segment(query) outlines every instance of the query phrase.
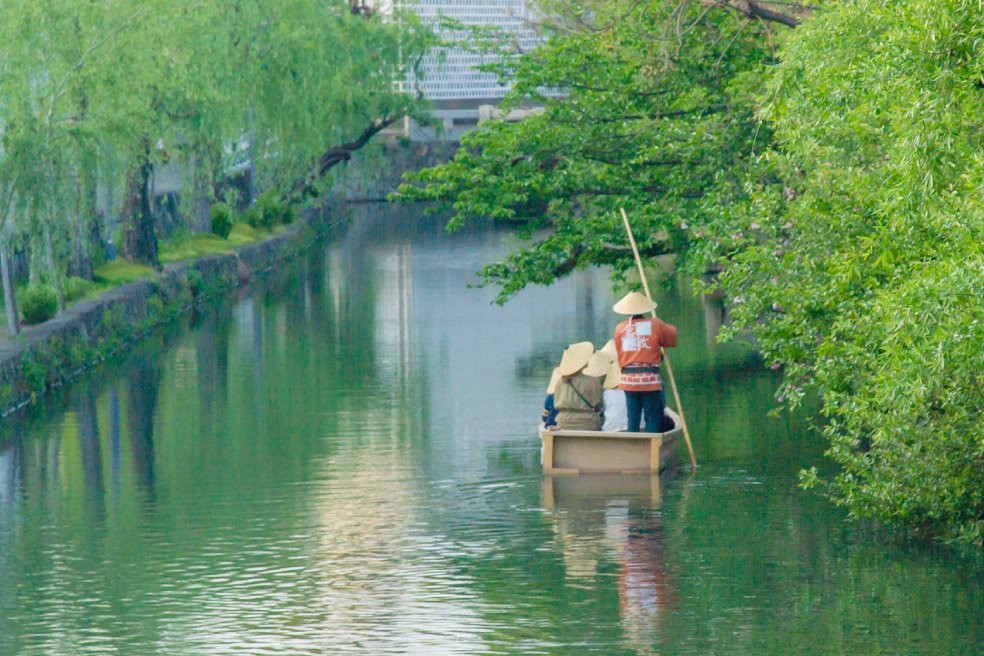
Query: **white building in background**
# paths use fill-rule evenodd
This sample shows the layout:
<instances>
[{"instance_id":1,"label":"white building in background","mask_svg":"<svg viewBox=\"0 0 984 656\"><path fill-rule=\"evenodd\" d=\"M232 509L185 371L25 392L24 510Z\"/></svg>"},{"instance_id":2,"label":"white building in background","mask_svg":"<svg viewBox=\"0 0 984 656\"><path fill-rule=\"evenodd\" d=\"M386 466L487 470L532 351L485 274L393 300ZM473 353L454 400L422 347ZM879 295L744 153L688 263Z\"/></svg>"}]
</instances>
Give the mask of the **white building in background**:
<instances>
[{"instance_id":1,"label":"white building in background","mask_svg":"<svg viewBox=\"0 0 984 656\"><path fill-rule=\"evenodd\" d=\"M457 140L461 134L474 128L478 123L480 106L495 105L509 90L509 86L501 83L495 74L478 70L479 66L495 61L498 56L473 53L459 47L443 47L435 50L424 58L422 79L416 79L411 71L406 82L407 90L414 93L418 88L435 106L434 118L442 122L443 130L408 128L411 138ZM437 24L442 16L469 25L498 28L509 35L518 51L528 51L536 48L540 39L532 24L532 15L528 0L403 0L396 5L410 9L426 21ZM465 36L446 28L440 35L446 41L460 40ZM483 113L483 118L490 112L487 107Z\"/></svg>"}]
</instances>

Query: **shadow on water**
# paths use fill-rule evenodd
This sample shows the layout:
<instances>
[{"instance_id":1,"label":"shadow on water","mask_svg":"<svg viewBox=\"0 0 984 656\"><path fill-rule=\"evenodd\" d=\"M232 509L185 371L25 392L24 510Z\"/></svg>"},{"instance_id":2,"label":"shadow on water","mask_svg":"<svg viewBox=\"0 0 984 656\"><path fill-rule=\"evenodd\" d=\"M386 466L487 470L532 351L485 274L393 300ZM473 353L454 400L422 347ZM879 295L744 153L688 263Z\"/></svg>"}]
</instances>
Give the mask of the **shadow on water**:
<instances>
[{"instance_id":1,"label":"shadow on water","mask_svg":"<svg viewBox=\"0 0 984 656\"><path fill-rule=\"evenodd\" d=\"M671 354L701 465L695 477L541 478L535 426L550 371L567 344L587 339L602 345L616 323L607 273L586 270L548 288L527 289L503 308L491 306L495 290L467 288L478 268L502 255L508 234L479 227L448 236L441 223L395 205L354 207L351 229L336 241L316 245L266 280L155 334L127 356L99 367L2 428L0 439L0 654L292 653L577 654L978 654L984 639L984 569L939 548L900 544L869 523L845 523L843 513L795 486L798 468L820 462L823 446L798 415L768 418L777 379L746 346L717 344L712 335L725 316L719 301L698 298L679 280L659 291L660 313L681 329L680 344Z\"/></svg>"}]
</instances>

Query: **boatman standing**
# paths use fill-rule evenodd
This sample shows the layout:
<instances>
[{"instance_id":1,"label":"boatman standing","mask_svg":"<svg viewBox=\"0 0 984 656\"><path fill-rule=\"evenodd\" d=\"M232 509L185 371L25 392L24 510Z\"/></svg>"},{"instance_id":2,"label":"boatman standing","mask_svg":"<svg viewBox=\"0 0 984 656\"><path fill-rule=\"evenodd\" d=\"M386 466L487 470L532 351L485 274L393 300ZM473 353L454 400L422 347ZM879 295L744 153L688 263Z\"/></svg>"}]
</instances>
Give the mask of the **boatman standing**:
<instances>
[{"instance_id":1,"label":"boatman standing","mask_svg":"<svg viewBox=\"0 0 984 656\"><path fill-rule=\"evenodd\" d=\"M677 343L677 328L654 317L648 319L645 314L655 309L657 304L647 297L637 292L631 292L613 306L614 312L630 316L616 327L614 338L621 374L619 388L625 392L629 432L640 432L641 418L645 415L646 432L655 433L664 432L663 420L665 405L665 393L660 375L663 348L675 347Z\"/></svg>"}]
</instances>

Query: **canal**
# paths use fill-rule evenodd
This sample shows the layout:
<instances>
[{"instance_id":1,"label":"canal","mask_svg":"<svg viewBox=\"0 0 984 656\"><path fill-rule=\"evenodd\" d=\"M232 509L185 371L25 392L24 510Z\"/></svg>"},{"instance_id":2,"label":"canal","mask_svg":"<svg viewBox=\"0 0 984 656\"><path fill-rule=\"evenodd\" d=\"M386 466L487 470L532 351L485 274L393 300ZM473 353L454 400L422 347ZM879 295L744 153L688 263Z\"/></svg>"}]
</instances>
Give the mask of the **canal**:
<instances>
[{"instance_id":1,"label":"canal","mask_svg":"<svg viewBox=\"0 0 984 656\"><path fill-rule=\"evenodd\" d=\"M345 237L312 248L270 280L155 335L118 362L107 363L0 427L0 655L375 654L983 654L984 566L941 548L902 542L869 523L848 524L838 508L796 487L799 468L822 463L823 446L801 417L769 417L776 378L743 347L716 344L712 336L722 312L678 285L657 290L661 316L681 328L680 347L671 353L701 466L694 477L686 467L675 477L542 479L535 428L549 374L567 343L590 339L602 345L617 321L605 272L581 272L552 287L526 290L503 308L490 305L493 290L467 288L475 270L504 252L509 236L489 229L448 236L437 222L414 216L406 209L363 205Z\"/></svg>"}]
</instances>

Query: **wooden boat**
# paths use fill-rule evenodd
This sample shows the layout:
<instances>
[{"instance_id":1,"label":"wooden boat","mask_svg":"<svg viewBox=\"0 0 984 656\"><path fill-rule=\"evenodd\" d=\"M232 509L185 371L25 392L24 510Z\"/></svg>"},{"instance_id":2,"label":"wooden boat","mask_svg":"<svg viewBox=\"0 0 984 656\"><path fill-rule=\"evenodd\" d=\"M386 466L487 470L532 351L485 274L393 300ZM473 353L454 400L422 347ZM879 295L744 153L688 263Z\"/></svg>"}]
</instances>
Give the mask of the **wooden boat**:
<instances>
[{"instance_id":1,"label":"wooden boat","mask_svg":"<svg viewBox=\"0 0 984 656\"><path fill-rule=\"evenodd\" d=\"M544 473L553 475L591 473L659 473L675 462L678 439L682 431L680 418L673 410L666 408L666 415L673 420L674 428L662 433L643 433L561 430L548 431L541 426L540 435L542 444L541 457Z\"/></svg>"}]
</instances>

